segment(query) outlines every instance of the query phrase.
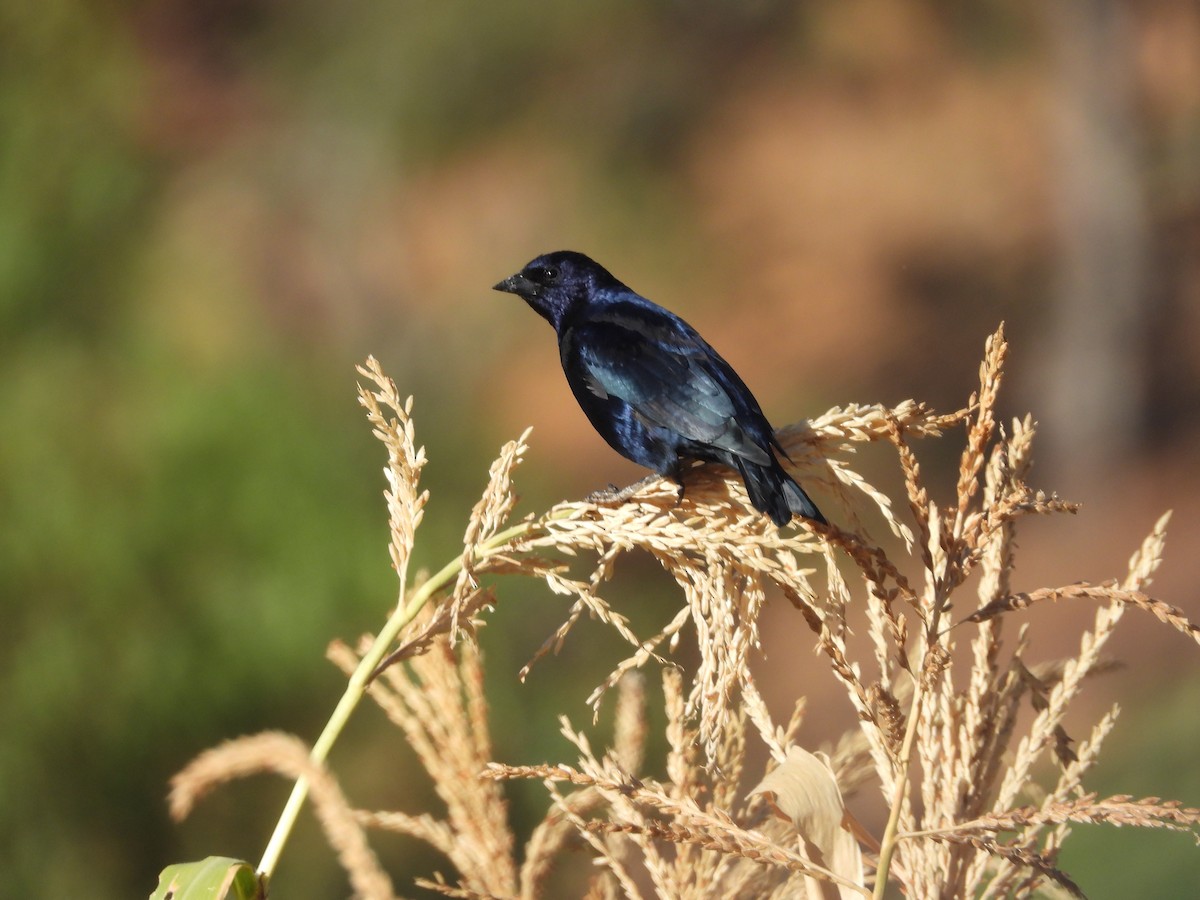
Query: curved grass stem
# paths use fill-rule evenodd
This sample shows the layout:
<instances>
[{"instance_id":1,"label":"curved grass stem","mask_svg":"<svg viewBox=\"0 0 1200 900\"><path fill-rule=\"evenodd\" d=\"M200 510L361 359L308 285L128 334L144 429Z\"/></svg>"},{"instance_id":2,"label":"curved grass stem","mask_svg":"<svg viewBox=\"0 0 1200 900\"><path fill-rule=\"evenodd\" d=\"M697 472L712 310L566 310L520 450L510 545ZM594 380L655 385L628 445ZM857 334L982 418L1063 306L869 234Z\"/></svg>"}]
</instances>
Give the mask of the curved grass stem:
<instances>
[{"instance_id":1,"label":"curved grass stem","mask_svg":"<svg viewBox=\"0 0 1200 900\"><path fill-rule=\"evenodd\" d=\"M923 692L918 684L915 690L901 750L901 769L898 775L889 816L881 842L873 895L873 900L882 900L886 889L889 868L898 841L899 823L905 796L911 764L913 745L917 729Z\"/></svg>"},{"instance_id":2,"label":"curved grass stem","mask_svg":"<svg viewBox=\"0 0 1200 900\"><path fill-rule=\"evenodd\" d=\"M353 712L365 694L372 674L384 658L400 633L421 611L432 596L456 577L463 563L461 554L420 585L405 602L403 587L396 610L375 638L348 681L345 691L312 748L309 758L314 765L323 765ZM259 875L266 879L271 877L309 792L308 780L302 776L295 784L268 843L258 867ZM482 560L506 548L514 541L539 527L540 521L530 520L504 530L478 546L474 559Z\"/></svg>"},{"instance_id":3,"label":"curved grass stem","mask_svg":"<svg viewBox=\"0 0 1200 900\"><path fill-rule=\"evenodd\" d=\"M901 764L897 779L888 819L880 845L879 859L872 900L882 900L886 889L891 861L900 838L899 823L909 781L915 740L918 729L929 676L926 665L922 665L914 685L913 697L901 749ZM935 585L933 606L926 632L926 661L930 652L943 637L938 629L947 598L943 584Z\"/></svg>"}]
</instances>

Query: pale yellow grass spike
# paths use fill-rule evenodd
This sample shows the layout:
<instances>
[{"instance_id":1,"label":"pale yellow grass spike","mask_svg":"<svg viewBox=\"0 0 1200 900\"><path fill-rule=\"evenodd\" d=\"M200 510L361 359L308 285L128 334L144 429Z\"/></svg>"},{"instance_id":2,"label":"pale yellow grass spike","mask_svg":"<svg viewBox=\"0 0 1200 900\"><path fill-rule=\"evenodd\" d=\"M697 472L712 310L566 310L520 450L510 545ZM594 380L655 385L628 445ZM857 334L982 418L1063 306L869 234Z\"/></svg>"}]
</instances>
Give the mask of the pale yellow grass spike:
<instances>
[{"instance_id":1,"label":"pale yellow grass spike","mask_svg":"<svg viewBox=\"0 0 1200 900\"><path fill-rule=\"evenodd\" d=\"M1042 810L1048 810L1081 797L1085 794L1082 784L1083 777L1096 763L1104 741L1114 728L1119 712L1119 707L1115 705L1093 728L1087 740L1080 744L1076 752L1076 759L1067 765L1060 774L1057 784L1041 804ZM1061 847L1071 832L1071 820L1064 820L1056 824L1046 840L1046 847ZM1022 833L1022 840L1031 843L1044 831L1046 826L1042 824L1026 825Z\"/></svg>"},{"instance_id":2,"label":"pale yellow grass spike","mask_svg":"<svg viewBox=\"0 0 1200 900\"><path fill-rule=\"evenodd\" d=\"M692 611L689 606L685 606L678 611L673 619L661 632L639 643L636 654L623 660L589 696L586 702L593 710L594 717L598 716L600 703L607 692L628 673L642 667L652 660L668 663L655 652L664 643L674 638L691 619Z\"/></svg>"},{"instance_id":3,"label":"pale yellow grass spike","mask_svg":"<svg viewBox=\"0 0 1200 900\"><path fill-rule=\"evenodd\" d=\"M689 605L701 656L694 687L688 702L688 714L699 714L699 739L709 759L714 759L723 733L730 723L731 705L738 702L738 689L747 665L750 651L758 646L757 618L765 598L759 582L740 573L735 562L711 558L704 569L677 567L673 573L683 589Z\"/></svg>"},{"instance_id":4,"label":"pale yellow grass spike","mask_svg":"<svg viewBox=\"0 0 1200 900\"><path fill-rule=\"evenodd\" d=\"M576 827L572 818L567 816L558 805L552 805L543 820L537 825L525 847L525 859L519 874L519 896L524 900L531 900L543 896L545 881L560 855L575 838ZM580 820L605 806L607 801L596 789L586 788L563 797L563 801Z\"/></svg>"},{"instance_id":5,"label":"pale yellow grass spike","mask_svg":"<svg viewBox=\"0 0 1200 900\"><path fill-rule=\"evenodd\" d=\"M373 426L373 435L385 445L388 457L385 473L388 488L385 492L389 517L391 559L401 583L401 602L416 528L420 524L429 492L418 492L420 473L427 461L424 448L415 446L415 432L411 415L413 403L411 396L402 401L394 381L385 375L376 359L371 355L356 371L373 382L377 390L372 391L359 385L359 402L367 411L368 422Z\"/></svg>"},{"instance_id":6,"label":"pale yellow grass spike","mask_svg":"<svg viewBox=\"0 0 1200 900\"><path fill-rule=\"evenodd\" d=\"M404 834L424 842L448 857L452 857L456 838L454 832L446 822L436 819L431 814L412 815L396 811L377 811L355 810L356 820L366 828L374 828Z\"/></svg>"},{"instance_id":7,"label":"pale yellow grass spike","mask_svg":"<svg viewBox=\"0 0 1200 900\"><path fill-rule=\"evenodd\" d=\"M1064 768L1053 791L1048 796L1048 800L1067 800L1082 791L1082 777L1097 761L1104 742L1115 726L1120 713L1120 706L1115 703L1093 728L1088 738L1079 745L1076 751L1076 760Z\"/></svg>"},{"instance_id":8,"label":"pale yellow grass spike","mask_svg":"<svg viewBox=\"0 0 1200 900\"><path fill-rule=\"evenodd\" d=\"M747 760L747 739L750 733L747 723L750 717L747 709L735 707L732 711L730 725L723 733L716 757L709 765L708 784L712 807L727 811L735 820L746 811L748 804L742 794L742 776ZM757 689L753 688L752 696L756 695ZM761 707L765 713L765 704Z\"/></svg>"},{"instance_id":9,"label":"pale yellow grass spike","mask_svg":"<svg viewBox=\"0 0 1200 900\"><path fill-rule=\"evenodd\" d=\"M986 459L986 447L990 441L995 427L995 404L1003 376L1003 366L1007 353L1007 343L1004 338L1004 328L1002 323L995 333L989 337L985 343L984 359L980 367L980 389L972 405L976 406L976 418L969 429L967 443L960 462L957 496L958 500L954 524L949 532L959 538L963 533L964 519L971 501L979 487L978 476Z\"/></svg>"},{"instance_id":10,"label":"pale yellow grass spike","mask_svg":"<svg viewBox=\"0 0 1200 900\"><path fill-rule=\"evenodd\" d=\"M1011 806L1021 790L1030 779L1033 767L1048 747L1054 742L1056 729L1060 726L1067 706L1080 689L1083 680L1100 658L1100 654L1125 609L1120 603L1112 603L1096 611L1094 629L1081 637L1079 654L1076 658L1067 660L1062 678L1051 691L1045 708L1037 714L1027 736L1020 741L1015 758L1006 772L993 808L1001 811Z\"/></svg>"},{"instance_id":11,"label":"pale yellow grass spike","mask_svg":"<svg viewBox=\"0 0 1200 900\"><path fill-rule=\"evenodd\" d=\"M552 779L546 778L546 787L555 806L567 820L574 826L576 835L591 847L596 855L596 862L605 867L617 881L627 900L640 900L643 896L635 880L622 860L612 852L608 843L603 837L596 834L589 828L588 821L584 820L573 808L568 799L559 792Z\"/></svg>"},{"instance_id":12,"label":"pale yellow grass spike","mask_svg":"<svg viewBox=\"0 0 1200 900\"><path fill-rule=\"evenodd\" d=\"M741 682L741 701L743 710L776 763L782 763L786 758L786 735L783 729L776 726L772 720L770 713L753 679L748 677ZM740 733L741 729L730 729L730 731Z\"/></svg>"},{"instance_id":13,"label":"pale yellow grass spike","mask_svg":"<svg viewBox=\"0 0 1200 900\"><path fill-rule=\"evenodd\" d=\"M481 772L491 756L477 651L465 643L457 656L442 636L430 651L405 665L391 666L371 687L369 693L393 722L399 725L429 775L448 812L447 823L455 837L447 855L458 870L467 889L506 895L516 894L517 876L513 855L513 839L508 826L506 802L494 784L478 779L462 779L461 772ZM354 670L358 660L343 644L330 647L330 657L346 672Z\"/></svg>"},{"instance_id":14,"label":"pale yellow grass spike","mask_svg":"<svg viewBox=\"0 0 1200 900\"><path fill-rule=\"evenodd\" d=\"M960 729L960 751L967 764L958 777L960 788L954 819L972 818L982 813L997 765L995 748L1007 742L998 738L1009 728L1012 713L1008 692L1004 686L1012 676L998 667L1002 643L1002 619L984 622L971 642L972 662ZM1034 427L1031 416L1023 420L1013 419L1010 436L1003 435L993 447L985 475L983 506L992 509L1006 496L1021 490L1030 464L1030 450ZM1015 522L1009 521L984 538L980 558L980 578L978 592L981 604L986 605L1008 595L1015 556ZM977 854L969 868L966 883L976 883L988 858Z\"/></svg>"},{"instance_id":15,"label":"pale yellow grass spike","mask_svg":"<svg viewBox=\"0 0 1200 900\"><path fill-rule=\"evenodd\" d=\"M662 674L666 715L667 719L666 734L668 749L666 768L672 795L677 800L693 795L697 789L699 772L696 736L686 717L686 698L683 692L683 679L679 670L673 667L664 669Z\"/></svg>"},{"instance_id":16,"label":"pale yellow grass spike","mask_svg":"<svg viewBox=\"0 0 1200 900\"><path fill-rule=\"evenodd\" d=\"M1130 558L1128 566L1128 573L1122 585L1126 591L1144 591L1151 583L1154 575L1162 561L1166 539L1166 529L1173 512L1169 510L1160 516L1151 532Z\"/></svg>"},{"instance_id":17,"label":"pale yellow grass spike","mask_svg":"<svg viewBox=\"0 0 1200 900\"><path fill-rule=\"evenodd\" d=\"M1106 822L1126 826L1162 828L1191 834L1200 839L1200 809L1185 806L1177 801L1165 801L1157 797L1135 798L1130 795L1114 795L1103 799L1094 793L1088 793L1071 800L1050 804L1043 808L1026 806L986 816L949 827L905 834L903 838L940 837L971 832L997 832L1014 831L1023 826L1053 824L1067 821L1098 824Z\"/></svg>"},{"instance_id":18,"label":"pale yellow grass spike","mask_svg":"<svg viewBox=\"0 0 1200 900\"><path fill-rule=\"evenodd\" d=\"M672 667L663 669L662 678L666 716L666 736L668 747L666 762L667 784L663 787L673 799L680 801L687 797L695 796L705 788L700 760L701 756L696 733L686 716L686 697L684 693L683 677L679 669ZM689 873L710 877L715 874L708 868L711 864L694 844L685 843L676 846L676 882L686 882ZM698 879L693 879L693 887L682 892L685 897L695 892Z\"/></svg>"},{"instance_id":19,"label":"pale yellow grass spike","mask_svg":"<svg viewBox=\"0 0 1200 900\"><path fill-rule=\"evenodd\" d=\"M311 762L308 748L296 737L278 732L266 732L261 734L229 741L200 755L172 779L170 801L172 817L180 820L187 815L198 798L219 784L262 772L272 772L291 779L307 778L314 809L329 843L335 851L357 894L365 900L390 900L395 896L390 878L382 869L367 842L361 826L335 779L326 769Z\"/></svg>"},{"instance_id":20,"label":"pale yellow grass spike","mask_svg":"<svg viewBox=\"0 0 1200 900\"><path fill-rule=\"evenodd\" d=\"M1005 498L1022 490L1029 465L1028 450L1032 433L1032 421L1027 417L1025 421L1013 420L1013 436L1000 441L994 446L985 475L984 508L993 508ZM1015 521L1007 521L983 538L980 559L981 572L978 593L982 607L1010 593L1010 575L1014 562Z\"/></svg>"},{"instance_id":21,"label":"pale yellow grass spike","mask_svg":"<svg viewBox=\"0 0 1200 900\"><path fill-rule=\"evenodd\" d=\"M476 560L480 545L497 534L507 522L516 502L512 487L512 473L521 462L528 449L527 441L532 429L528 428L515 440L505 444L490 468L488 485L470 515L463 540L462 563L450 601L451 607L450 639L452 647L464 635L460 623L468 599L479 587L476 575Z\"/></svg>"},{"instance_id":22,"label":"pale yellow grass spike","mask_svg":"<svg viewBox=\"0 0 1200 900\"><path fill-rule=\"evenodd\" d=\"M1154 615L1158 620L1200 643L1200 625L1191 622L1180 609L1137 591L1121 589L1115 580L1097 585L1083 582L1056 588L1047 588L1013 594L972 614L964 622L983 622L1007 612L1026 608L1040 602L1070 599L1089 599L1139 608Z\"/></svg>"},{"instance_id":23,"label":"pale yellow grass spike","mask_svg":"<svg viewBox=\"0 0 1200 900\"><path fill-rule=\"evenodd\" d=\"M728 813L718 808L702 808L691 798L676 799L652 781L630 782L621 778L612 778L610 773L589 772L563 765L545 766L508 766L491 764L486 771L487 776L498 779L529 778L553 782L562 781L595 787L610 798L625 797L645 805L677 822L658 834L670 840L700 844L708 849L740 855L762 864L779 866L790 871L828 880L858 890L855 885L835 873L776 843L758 830L739 827ZM586 740L573 733L571 737L586 746ZM571 732L568 725L564 733Z\"/></svg>"},{"instance_id":24,"label":"pale yellow grass spike","mask_svg":"<svg viewBox=\"0 0 1200 900\"><path fill-rule=\"evenodd\" d=\"M641 672L632 672L625 675L618 684L618 696L615 719L613 749L616 761L623 771L635 776L641 770L645 756L647 735L645 677Z\"/></svg>"},{"instance_id":25,"label":"pale yellow grass spike","mask_svg":"<svg viewBox=\"0 0 1200 900\"><path fill-rule=\"evenodd\" d=\"M948 415L935 414L924 405L913 400L905 400L892 409L880 404L849 404L843 407L834 407L824 414L812 420L803 428L795 426L782 429L779 436L790 454L794 445L798 448L804 444L834 444L880 441L887 439L891 421L899 422L908 432L924 437L939 437L944 431L960 423L969 412L964 409Z\"/></svg>"},{"instance_id":26,"label":"pale yellow grass spike","mask_svg":"<svg viewBox=\"0 0 1200 900\"><path fill-rule=\"evenodd\" d=\"M898 454L904 481L909 512L918 526L919 547L922 557L928 567L928 542L929 498L928 493L923 486L920 465L906 438L904 427L896 418L890 418L887 422L887 436ZM906 542L906 549L911 553L914 540L910 537Z\"/></svg>"},{"instance_id":27,"label":"pale yellow grass spike","mask_svg":"<svg viewBox=\"0 0 1200 900\"><path fill-rule=\"evenodd\" d=\"M630 830L623 832L597 832L603 836L607 857L620 862L625 868L627 858L637 858L640 869L645 871L654 885L658 896L671 895L671 869L654 842L647 837L646 828L648 821L641 808L630 799L633 795L633 791L607 792L601 787L600 791L608 802L608 817L612 822L630 826ZM614 758L616 754L605 754L604 759L598 759L585 735L572 728L566 717L560 717L561 734L579 750L578 771L584 776L594 779L598 786L607 783L633 784L637 781L632 774L621 768ZM630 843L639 851L634 855Z\"/></svg>"}]
</instances>

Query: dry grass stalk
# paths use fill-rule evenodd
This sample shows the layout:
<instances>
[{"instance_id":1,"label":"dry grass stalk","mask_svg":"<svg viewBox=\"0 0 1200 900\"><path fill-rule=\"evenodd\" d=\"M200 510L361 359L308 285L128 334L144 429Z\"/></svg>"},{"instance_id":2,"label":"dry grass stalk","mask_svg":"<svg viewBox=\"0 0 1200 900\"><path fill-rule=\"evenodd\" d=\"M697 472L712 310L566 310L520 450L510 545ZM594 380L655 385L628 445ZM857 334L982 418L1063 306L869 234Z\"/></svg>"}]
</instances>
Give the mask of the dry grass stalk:
<instances>
[{"instance_id":1,"label":"dry grass stalk","mask_svg":"<svg viewBox=\"0 0 1200 900\"><path fill-rule=\"evenodd\" d=\"M391 880L381 868L367 841L362 828L333 775L325 769L311 764L308 748L296 737L278 732L265 732L257 735L232 740L201 754L173 778L169 800L171 815L178 821L187 816L198 799L213 788L227 781L263 772L272 772L293 780L304 778L308 780L315 810L327 838L349 876L357 895L365 900L390 900L395 896Z\"/></svg>"},{"instance_id":2,"label":"dry grass stalk","mask_svg":"<svg viewBox=\"0 0 1200 900\"><path fill-rule=\"evenodd\" d=\"M435 846L447 855L462 877L462 886L478 893L513 896L518 878L513 857L513 839L507 825L507 804L497 786L474 776L490 762L492 754L483 690L482 670L477 650L468 642L457 655L443 637L425 654L414 658L410 666L392 666L370 686L370 695L401 730L423 764L448 812L443 827L437 831ZM433 829L427 820L389 819L386 813L376 813L363 821L407 832L426 840ZM360 658L344 645L336 642L330 649L330 656L348 675L357 669Z\"/></svg>"},{"instance_id":3,"label":"dry grass stalk","mask_svg":"<svg viewBox=\"0 0 1200 900\"><path fill-rule=\"evenodd\" d=\"M1079 892L1056 860L1071 823L1089 821L1200 832L1197 811L1159 800L1097 799L1081 787L1117 717L1114 708L1073 751L1063 716L1087 677L1109 666L1101 653L1125 609L1140 609L1197 641L1200 634L1181 611L1145 593L1164 551L1165 515L1135 553L1122 580L1019 593L1011 591L1018 525L1025 516L1070 512L1076 507L1026 485L1035 428L1029 417L1002 427L994 413L1007 347L1001 330L987 341L978 391L963 410L939 416L917 403L842 408L779 435L806 483L831 498L834 526L777 527L749 507L741 484L713 466L689 471L687 499L678 504L673 484L650 482L619 508L569 502L512 526L513 472L526 449L527 433L503 448L466 529L462 554L416 588L403 583L414 533L426 502L415 483L425 457L413 440L410 409L372 359L359 371L375 385L360 392L376 434L387 446L392 561L403 581L397 615L381 635L357 653L335 644L330 654L354 680L398 641L369 692L412 744L446 808L444 816L359 811L350 824L393 829L426 842L448 858L458 875L421 883L445 896L536 898L565 849L585 847L596 864L587 897L785 897L871 894L871 879L823 865L811 848L861 838L876 866L874 897L891 882L913 897L1029 896L1039 890ZM573 764L505 765L492 760L475 627L494 600L483 580L503 575L536 578L569 601L560 623L521 674L559 649L585 614L613 629L630 648L588 700L594 712L614 687L618 694L614 736L605 750L562 719L562 733L577 753ZM796 607L798 632L809 630L860 721L837 742L828 771L842 797L875 782L889 823L878 842L848 818L816 828L805 815L773 816L769 804L743 782L767 774L746 772L748 748L756 742L770 751L769 770L805 756L795 745L804 702L782 726L759 694L753 674L762 653L759 619L768 598L779 591ZM684 599L678 611L656 634L640 637L604 593L618 558L633 551L650 555L673 577ZM1075 656L1049 664L1033 661L1029 626L1006 627L1005 620L1044 600L1100 602ZM949 502L935 502L912 443L961 426L967 433ZM518 859L500 784L513 778L541 781L550 796L550 808ZM903 518L891 498L851 467L849 458L866 443L894 450L904 479ZM647 761L645 668L660 666L667 723L665 760ZM950 628L950 604L965 605L960 588L978 572L977 612ZM682 640L695 640L699 663L685 674L668 659ZM254 770L223 754L205 784ZM891 550L871 538L864 523L877 515L894 537ZM1048 760L1059 769L1053 785L1039 785L1033 776ZM853 609L864 608L868 628L858 637L849 625Z\"/></svg>"},{"instance_id":4,"label":"dry grass stalk","mask_svg":"<svg viewBox=\"0 0 1200 900\"><path fill-rule=\"evenodd\" d=\"M399 577L402 590L406 582L407 565L410 558L416 529L420 524L429 492L419 490L419 476L426 462L424 448L417 448L411 414L413 401L411 396L402 401L394 382L384 374L377 360L370 356L363 365L356 368L359 374L369 379L377 387L374 391L359 386L359 402L366 410L373 435L384 444L389 455L385 475L388 485L384 495L388 508L391 539L389 549L393 565Z\"/></svg>"},{"instance_id":5,"label":"dry grass stalk","mask_svg":"<svg viewBox=\"0 0 1200 900\"><path fill-rule=\"evenodd\" d=\"M1098 800L1096 793L1090 793L1073 800L1014 809L1002 814L984 816L972 821L960 823L948 829L926 831L903 836L907 838L941 836L979 832L994 832L1013 831L1032 825L1041 825L1065 822L1105 823L1138 827L1154 827L1190 833L1200 821L1200 809L1187 808L1177 801L1164 801L1156 797L1135 799L1126 794ZM1194 835L1199 843L1200 835Z\"/></svg>"},{"instance_id":6,"label":"dry grass stalk","mask_svg":"<svg viewBox=\"0 0 1200 900\"><path fill-rule=\"evenodd\" d=\"M1151 597L1140 591L1120 589L1115 579L1099 584L1080 582L1057 588L1046 588L1028 592L1020 592L1001 598L972 614L966 621L977 623L985 621L1006 612L1023 609L1040 602L1076 599L1089 599L1135 606L1153 614L1157 619L1200 643L1200 625L1189 622L1182 610Z\"/></svg>"}]
</instances>

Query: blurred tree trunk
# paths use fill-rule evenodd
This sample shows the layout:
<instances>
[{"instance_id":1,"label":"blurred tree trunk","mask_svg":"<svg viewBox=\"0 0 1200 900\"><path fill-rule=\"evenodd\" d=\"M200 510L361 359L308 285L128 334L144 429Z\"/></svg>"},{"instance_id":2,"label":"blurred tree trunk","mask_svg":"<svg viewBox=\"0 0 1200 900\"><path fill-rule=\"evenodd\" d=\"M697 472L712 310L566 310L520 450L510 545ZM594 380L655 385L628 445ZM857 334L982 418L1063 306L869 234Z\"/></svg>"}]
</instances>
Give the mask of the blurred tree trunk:
<instances>
[{"instance_id":1,"label":"blurred tree trunk","mask_svg":"<svg viewBox=\"0 0 1200 900\"><path fill-rule=\"evenodd\" d=\"M1068 0L1046 4L1059 70L1059 92L1054 109L1058 157L1054 181L1060 244L1056 294L1049 322L1043 407L1050 474L1069 490L1071 484L1083 487L1109 474L1136 447L1142 416L1146 370L1143 360L1147 322L1146 268L1148 235L1132 101L1132 35L1124 0Z\"/></svg>"}]
</instances>

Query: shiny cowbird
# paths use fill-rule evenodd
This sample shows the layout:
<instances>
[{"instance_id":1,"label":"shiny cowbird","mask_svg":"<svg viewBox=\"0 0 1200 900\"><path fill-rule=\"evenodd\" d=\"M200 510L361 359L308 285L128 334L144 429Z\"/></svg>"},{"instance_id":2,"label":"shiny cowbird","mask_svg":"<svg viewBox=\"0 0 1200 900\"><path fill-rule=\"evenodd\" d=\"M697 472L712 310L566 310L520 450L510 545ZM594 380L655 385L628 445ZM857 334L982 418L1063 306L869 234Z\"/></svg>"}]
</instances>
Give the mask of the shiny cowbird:
<instances>
[{"instance_id":1,"label":"shiny cowbird","mask_svg":"<svg viewBox=\"0 0 1200 900\"><path fill-rule=\"evenodd\" d=\"M784 452L753 394L727 362L687 322L628 288L601 266L580 252L560 251L538 257L493 289L519 295L556 330L563 369L573 394L597 431L617 452L663 476L675 478L683 495L682 467L690 460L721 463L739 472L753 506L782 527L796 514L823 524L825 519L801 487L785 472L775 454Z\"/></svg>"}]
</instances>

